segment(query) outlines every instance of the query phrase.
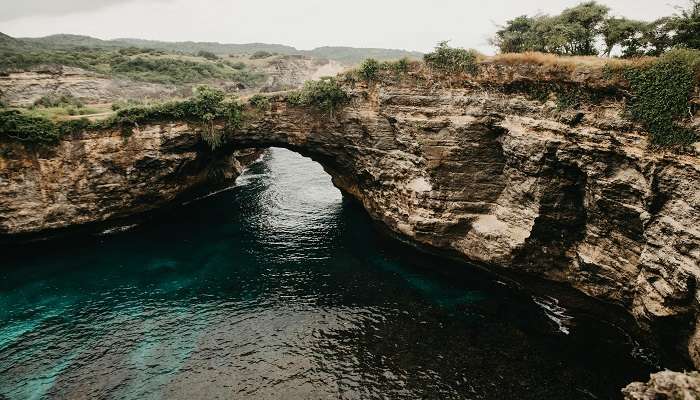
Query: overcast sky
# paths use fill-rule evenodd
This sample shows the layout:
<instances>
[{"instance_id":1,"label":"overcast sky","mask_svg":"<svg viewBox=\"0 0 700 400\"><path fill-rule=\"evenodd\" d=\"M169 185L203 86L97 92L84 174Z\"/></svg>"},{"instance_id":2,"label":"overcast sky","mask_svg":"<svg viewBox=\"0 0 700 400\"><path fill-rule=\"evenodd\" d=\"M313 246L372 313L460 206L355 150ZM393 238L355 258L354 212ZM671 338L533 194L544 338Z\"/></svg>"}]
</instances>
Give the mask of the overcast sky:
<instances>
[{"instance_id":1,"label":"overcast sky","mask_svg":"<svg viewBox=\"0 0 700 400\"><path fill-rule=\"evenodd\" d=\"M567 7L577 4L579 0L342 0L67 0L0 0L0 31L15 37L35 37L58 33L84 34L104 39L126 37L173 41L214 41L230 43L264 42L285 44L305 49L328 45L395 48L424 51L431 49L438 40L450 40L453 46L468 47L491 53L488 38L496 29L496 25L521 14L556 13ZM601 0L612 8L614 14L638 19L651 20L675 12L674 6L687 5L687 0Z\"/></svg>"}]
</instances>

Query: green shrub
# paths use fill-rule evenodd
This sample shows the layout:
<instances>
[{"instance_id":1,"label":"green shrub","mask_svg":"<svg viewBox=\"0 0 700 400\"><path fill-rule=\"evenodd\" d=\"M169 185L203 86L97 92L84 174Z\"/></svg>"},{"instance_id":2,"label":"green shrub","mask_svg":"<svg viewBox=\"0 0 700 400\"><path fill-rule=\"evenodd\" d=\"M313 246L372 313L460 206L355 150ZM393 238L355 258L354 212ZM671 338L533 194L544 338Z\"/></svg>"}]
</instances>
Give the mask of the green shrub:
<instances>
[{"instance_id":1,"label":"green shrub","mask_svg":"<svg viewBox=\"0 0 700 400\"><path fill-rule=\"evenodd\" d=\"M61 135L55 124L45 118L25 115L18 111L14 110L0 110L0 138L4 137L22 142L42 144L51 144L57 142Z\"/></svg>"},{"instance_id":2,"label":"green shrub","mask_svg":"<svg viewBox=\"0 0 700 400\"><path fill-rule=\"evenodd\" d=\"M694 111L690 102L694 90L698 83L698 77L700 73L700 51L694 50L678 49L671 51L655 61L639 66L625 68L622 73L625 78L629 81L633 96L629 101L628 108L633 118L643 123L651 134L651 142L655 145L661 146L690 144L698 139L697 133L678 125L676 121L685 116L692 115Z\"/></svg>"},{"instance_id":3,"label":"green shrub","mask_svg":"<svg viewBox=\"0 0 700 400\"><path fill-rule=\"evenodd\" d=\"M54 107L72 107L81 108L85 105L77 98L70 94L49 94L43 96L35 101L33 105L37 107L43 107L47 108Z\"/></svg>"},{"instance_id":4,"label":"green shrub","mask_svg":"<svg viewBox=\"0 0 700 400\"><path fill-rule=\"evenodd\" d=\"M410 64L409 60L407 58L403 58L396 61L391 62L391 61L385 63L385 67L390 70L396 75L400 76L405 74L408 72Z\"/></svg>"},{"instance_id":5,"label":"green shrub","mask_svg":"<svg viewBox=\"0 0 700 400\"><path fill-rule=\"evenodd\" d=\"M323 78L317 81L308 81L300 91L291 93L287 97L287 103L298 106L311 106L328 113L332 118L335 110L349 101L349 97L343 89L334 78Z\"/></svg>"},{"instance_id":6,"label":"green shrub","mask_svg":"<svg viewBox=\"0 0 700 400\"><path fill-rule=\"evenodd\" d=\"M304 104L302 100L302 95L301 91L294 91L287 94L285 99L287 103L293 106L303 106Z\"/></svg>"},{"instance_id":7,"label":"green shrub","mask_svg":"<svg viewBox=\"0 0 700 400\"><path fill-rule=\"evenodd\" d=\"M270 105L270 101L268 97L265 96L260 94L256 94L249 99L249 103L255 108L259 110L265 110L269 109Z\"/></svg>"},{"instance_id":8,"label":"green shrub","mask_svg":"<svg viewBox=\"0 0 700 400\"><path fill-rule=\"evenodd\" d=\"M438 43L438 44L433 52L424 55L424 62L431 68L442 72L454 74L459 73L468 73L473 74L477 72L477 64L478 54L476 51L450 47L446 41Z\"/></svg>"},{"instance_id":9,"label":"green shrub","mask_svg":"<svg viewBox=\"0 0 700 400\"><path fill-rule=\"evenodd\" d=\"M263 59L268 58L274 55L275 54L265 51L257 51L250 56L250 59L254 60L259 59Z\"/></svg>"},{"instance_id":10,"label":"green shrub","mask_svg":"<svg viewBox=\"0 0 700 400\"><path fill-rule=\"evenodd\" d=\"M238 70L242 70L246 68L246 64L242 62L237 62L225 61L225 64L234 69Z\"/></svg>"},{"instance_id":11,"label":"green shrub","mask_svg":"<svg viewBox=\"0 0 700 400\"><path fill-rule=\"evenodd\" d=\"M360 77L364 80L368 82L375 80L380 70L380 65L378 61L374 59L370 58L364 61L360 66L358 70Z\"/></svg>"},{"instance_id":12,"label":"green shrub","mask_svg":"<svg viewBox=\"0 0 700 400\"><path fill-rule=\"evenodd\" d=\"M113 103L112 102L111 109L114 111L118 111L118 110L130 107L141 105L144 103L138 100L130 99L126 99L128 100L120 100Z\"/></svg>"},{"instance_id":13,"label":"green shrub","mask_svg":"<svg viewBox=\"0 0 700 400\"><path fill-rule=\"evenodd\" d=\"M238 128L242 120L242 106L234 100L227 99L223 91L206 87L198 87L195 96L184 101L171 102L148 106L136 106L119 110L110 123L129 129L139 123L169 120L183 120L201 124L203 128L202 139L209 144L213 151L222 144L225 132ZM225 123L224 131L217 130L215 124L218 120Z\"/></svg>"},{"instance_id":14,"label":"green shrub","mask_svg":"<svg viewBox=\"0 0 700 400\"><path fill-rule=\"evenodd\" d=\"M0 137L35 144L54 144L64 135L88 129L103 129L120 127L125 133L142 123L176 120L182 120L202 125L202 139L214 150L224 142L224 134L241 126L243 107L233 99L228 99L222 91L201 86L196 92L195 96L189 99L145 106L135 105L119 109L113 117L103 121L92 122L86 119L53 122L47 118L28 114L13 110L0 110ZM214 124L224 121L224 130L218 130Z\"/></svg>"},{"instance_id":15,"label":"green shrub","mask_svg":"<svg viewBox=\"0 0 700 400\"><path fill-rule=\"evenodd\" d=\"M215 53L208 51L200 50L196 55L199 57L206 58L204 59L211 60L218 60L219 58Z\"/></svg>"}]
</instances>

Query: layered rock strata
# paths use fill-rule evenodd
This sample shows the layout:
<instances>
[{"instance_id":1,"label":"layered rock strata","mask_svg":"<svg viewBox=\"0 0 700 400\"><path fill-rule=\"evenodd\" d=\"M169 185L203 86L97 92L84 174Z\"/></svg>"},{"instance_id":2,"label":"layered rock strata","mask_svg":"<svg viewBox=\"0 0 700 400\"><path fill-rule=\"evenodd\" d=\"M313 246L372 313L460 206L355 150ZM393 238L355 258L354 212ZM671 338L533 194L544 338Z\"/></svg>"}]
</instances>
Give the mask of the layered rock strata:
<instances>
[{"instance_id":1,"label":"layered rock strata","mask_svg":"<svg viewBox=\"0 0 700 400\"><path fill-rule=\"evenodd\" d=\"M371 215L396 233L421 244L456 252L466 259L488 267L512 269L567 283L588 295L625 306L644 327L700 366L700 331L697 323L700 298L700 149L678 153L650 149L646 132L625 117L624 99L615 95L615 88L597 84L598 79L585 74L551 78L559 83L607 94L598 100L564 110L555 100L535 100L515 89L531 84L529 71L495 68L490 73L460 84L411 80L395 82L345 83L352 103L330 114L307 107L290 106L283 97L273 98L268 111L249 110L243 127L229 137L227 144L215 157L204 148L195 127L182 123L152 124L125 138L118 132L88 132L63 140L56 149L39 152L12 150L0 160L0 232L7 234L31 232L107 219L155 208L207 179L207 164L235 165L226 155L239 148L283 146L320 161L338 187L359 200Z\"/></svg>"}]
</instances>

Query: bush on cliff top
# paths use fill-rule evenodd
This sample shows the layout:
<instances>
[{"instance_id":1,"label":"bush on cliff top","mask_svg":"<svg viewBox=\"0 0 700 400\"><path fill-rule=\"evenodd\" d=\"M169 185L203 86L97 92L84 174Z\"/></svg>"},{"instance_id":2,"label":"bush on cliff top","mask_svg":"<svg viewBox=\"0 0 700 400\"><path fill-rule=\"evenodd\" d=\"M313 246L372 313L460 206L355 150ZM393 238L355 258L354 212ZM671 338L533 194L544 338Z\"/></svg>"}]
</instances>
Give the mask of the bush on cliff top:
<instances>
[{"instance_id":1,"label":"bush on cliff top","mask_svg":"<svg viewBox=\"0 0 700 400\"><path fill-rule=\"evenodd\" d=\"M392 73L394 78L400 78L409 71L410 62L406 57L395 61L386 61L381 63L374 59L368 59L363 62L358 69L352 72L351 74L367 82L372 82L378 80L381 72L384 71L388 71Z\"/></svg>"},{"instance_id":2,"label":"bush on cliff top","mask_svg":"<svg viewBox=\"0 0 700 400\"><path fill-rule=\"evenodd\" d=\"M478 53L474 50L469 50L458 48L453 48L449 46L447 41L443 41L437 45L433 52L424 55L424 62L432 69L446 73L454 74L463 73L467 73L472 74L478 72L477 60L478 62Z\"/></svg>"},{"instance_id":3,"label":"bush on cliff top","mask_svg":"<svg viewBox=\"0 0 700 400\"><path fill-rule=\"evenodd\" d=\"M287 102L296 106L311 106L329 114L332 119L334 111L349 101L350 99L347 94L334 78L323 78L317 81L310 81L306 82L301 90L290 93L287 97Z\"/></svg>"},{"instance_id":4,"label":"bush on cliff top","mask_svg":"<svg viewBox=\"0 0 700 400\"><path fill-rule=\"evenodd\" d=\"M223 143L223 136L225 132L238 128L242 120L242 113L243 107L233 99L228 99L222 91L205 87L199 87L195 96L186 100L143 106L132 106L121 109L112 117L106 120L93 122L86 119L54 122L49 119L26 114L16 110L0 110L0 139L5 138L31 144L55 144L63 135L90 129L105 129L119 127L125 132L144 123L174 120L182 120L199 124L203 127L202 138L214 150ZM224 121L224 131L215 129L215 122Z\"/></svg>"},{"instance_id":5,"label":"bush on cliff top","mask_svg":"<svg viewBox=\"0 0 700 400\"><path fill-rule=\"evenodd\" d=\"M12 140L41 144L46 144L55 143L61 136L56 124L45 118L33 116L25 115L16 110L0 110L0 132L1 136L6 137Z\"/></svg>"},{"instance_id":6,"label":"bush on cliff top","mask_svg":"<svg viewBox=\"0 0 700 400\"><path fill-rule=\"evenodd\" d=\"M269 109L270 105L270 101L268 97L265 96L260 94L255 94L257 95L252 96L249 100L250 105L254 107L255 109L263 111Z\"/></svg>"},{"instance_id":7,"label":"bush on cliff top","mask_svg":"<svg viewBox=\"0 0 700 400\"><path fill-rule=\"evenodd\" d=\"M369 82L375 80L379 72L380 68L380 63L376 60L371 58L365 60L360 66L358 70L360 77L364 80Z\"/></svg>"}]
</instances>

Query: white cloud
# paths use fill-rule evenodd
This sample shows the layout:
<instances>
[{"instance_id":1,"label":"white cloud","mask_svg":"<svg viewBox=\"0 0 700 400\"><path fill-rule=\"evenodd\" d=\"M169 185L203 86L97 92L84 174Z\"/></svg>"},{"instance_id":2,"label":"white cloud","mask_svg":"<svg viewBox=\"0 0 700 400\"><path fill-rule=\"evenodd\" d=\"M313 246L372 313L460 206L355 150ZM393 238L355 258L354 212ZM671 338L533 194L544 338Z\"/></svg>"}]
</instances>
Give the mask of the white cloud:
<instances>
[{"instance_id":1,"label":"white cloud","mask_svg":"<svg viewBox=\"0 0 700 400\"><path fill-rule=\"evenodd\" d=\"M487 41L496 29L496 25L516 16L540 12L556 13L567 7L577 4L579 0L436 0L430 2L410 0L295 0L291 1L269 0L133 0L129 1L105 0L3 0L0 9L1 20L0 31L15 36L40 36L57 33L83 34L103 38L130 37L174 41L178 40L213 41L233 43L260 42L288 44L304 49L327 45L346 45L360 47L400 48L424 51L429 50L437 41L450 39L453 45L476 48L486 52L492 51ZM611 7L614 14L640 19L651 20L674 12L673 6L686 4L686 0L602 0Z\"/></svg>"}]
</instances>

